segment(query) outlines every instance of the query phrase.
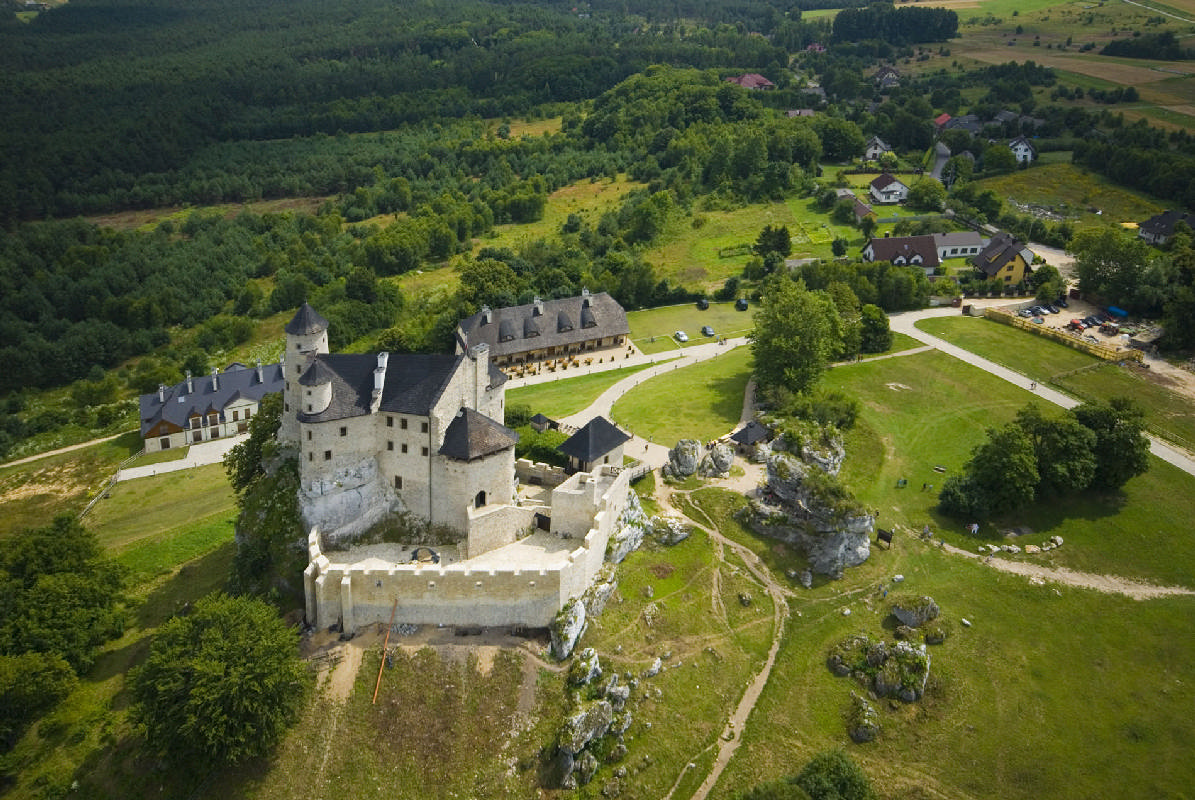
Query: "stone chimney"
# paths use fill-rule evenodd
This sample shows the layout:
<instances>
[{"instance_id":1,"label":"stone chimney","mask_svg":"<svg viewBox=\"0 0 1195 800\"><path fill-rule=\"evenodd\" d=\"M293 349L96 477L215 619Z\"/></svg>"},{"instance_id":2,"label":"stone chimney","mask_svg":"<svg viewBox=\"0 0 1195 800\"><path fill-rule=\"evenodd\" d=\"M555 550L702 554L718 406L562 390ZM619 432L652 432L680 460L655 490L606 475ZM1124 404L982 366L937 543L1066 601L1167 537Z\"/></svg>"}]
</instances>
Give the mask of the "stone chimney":
<instances>
[{"instance_id":1,"label":"stone chimney","mask_svg":"<svg viewBox=\"0 0 1195 800\"><path fill-rule=\"evenodd\" d=\"M374 386L371 399L371 412L376 413L379 409L386 378L386 373L388 362L389 352L379 352L377 355L377 365L374 371Z\"/></svg>"},{"instance_id":2,"label":"stone chimney","mask_svg":"<svg viewBox=\"0 0 1195 800\"><path fill-rule=\"evenodd\" d=\"M187 370L185 374L187 391L187 394L192 394L194 393L192 377L191 371Z\"/></svg>"},{"instance_id":3,"label":"stone chimney","mask_svg":"<svg viewBox=\"0 0 1195 800\"><path fill-rule=\"evenodd\" d=\"M211 376L212 380L212 391L217 392L219 387L218 386L218 368L213 367Z\"/></svg>"},{"instance_id":4,"label":"stone chimney","mask_svg":"<svg viewBox=\"0 0 1195 800\"><path fill-rule=\"evenodd\" d=\"M256 379L259 384L264 382L264 374L262 362L259 358L256 362Z\"/></svg>"},{"instance_id":5,"label":"stone chimney","mask_svg":"<svg viewBox=\"0 0 1195 800\"><path fill-rule=\"evenodd\" d=\"M533 300L534 309L533 316L539 316L543 315L543 302L539 296L535 296Z\"/></svg>"},{"instance_id":6,"label":"stone chimney","mask_svg":"<svg viewBox=\"0 0 1195 800\"><path fill-rule=\"evenodd\" d=\"M582 308L590 308L590 298L591 294L589 290L584 286L581 291L582 304Z\"/></svg>"},{"instance_id":7,"label":"stone chimney","mask_svg":"<svg viewBox=\"0 0 1195 800\"><path fill-rule=\"evenodd\" d=\"M159 384L158 395L159 403L164 405L165 401L165 394L166 388L165 384Z\"/></svg>"},{"instance_id":8,"label":"stone chimney","mask_svg":"<svg viewBox=\"0 0 1195 800\"><path fill-rule=\"evenodd\" d=\"M482 305L481 310L481 324L486 325L491 324L492 320L492 311L488 305Z\"/></svg>"}]
</instances>

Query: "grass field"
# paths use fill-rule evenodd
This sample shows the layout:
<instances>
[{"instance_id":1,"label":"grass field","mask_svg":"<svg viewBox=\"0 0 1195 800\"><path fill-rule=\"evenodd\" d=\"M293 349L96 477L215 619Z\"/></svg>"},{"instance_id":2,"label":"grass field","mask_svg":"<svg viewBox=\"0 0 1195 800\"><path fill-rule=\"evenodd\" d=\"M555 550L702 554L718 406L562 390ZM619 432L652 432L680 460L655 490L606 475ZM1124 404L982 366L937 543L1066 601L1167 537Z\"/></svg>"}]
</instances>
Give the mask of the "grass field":
<instances>
[{"instance_id":1,"label":"grass field","mask_svg":"<svg viewBox=\"0 0 1195 800\"><path fill-rule=\"evenodd\" d=\"M919 321L918 327L1043 383L1050 383L1081 400L1090 401L1104 400L1117 395L1131 397L1145 409L1150 430L1187 448L1195 448L1195 405L1186 397L1161 385L1168 379L1134 367L1120 367L1056 343L983 318L951 317Z\"/></svg>"},{"instance_id":2,"label":"grass field","mask_svg":"<svg viewBox=\"0 0 1195 800\"><path fill-rule=\"evenodd\" d=\"M751 363L750 348L738 347L713 359L662 375L630 390L613 405L611 416L614 422L638 435L672 447L678 439L689 438L705 441L730 433L737 425L741 417L745 387L750 377Z\"/></svg>"},{"instance_id":3,"label":"grass field","mask_svg":"<svg viewBox=\"0 0 1195 800\"><path fill-rule=\"evenodd\" d=\"M541 413L556 419L574 414L588 406L610 386L627 377L648 368L651 363L638 366L622 368L511 389L506 392L507 409L516 404L528 405L534 413Z\"/></svg>"},{"instance_id":4,"label":"grass field","mask_svg":"<svg viewBox=\"0 0 1195 800\"><path fill-rule=\"evenodd\" d=\"M1161 202L1136 192L1116 186L1102 177L1069 163L1047 163L1024 170L1018 170L1003 176L985 178L976 182L981 188L993 190L1002 200L1051 208L1084 224L1108 225L1123 222L1139 222L1163 210L1165 206ZM1097 215L1088 209L1097 209L1103 213Z\"/></svg>"},{"instance_id":5,"label":"grass field","mask_svg":"<svg viewBox=\"0 0 1195 800\"><path fill-rule=\"evenodd\" d=\"M712 340L700 334L701 326L710 325L717 335L729 338L745 336L753 329L754 308L750 307L745 311L736 310L733 303L711 303L709 309L701 310L692 303L628 312L627 316L631 338L639 349L645 353L664 352L683 349L685 345L677 342L673 335L678 329L686 332L692 344L707 343Z\"/></svg>"}]
</instances>

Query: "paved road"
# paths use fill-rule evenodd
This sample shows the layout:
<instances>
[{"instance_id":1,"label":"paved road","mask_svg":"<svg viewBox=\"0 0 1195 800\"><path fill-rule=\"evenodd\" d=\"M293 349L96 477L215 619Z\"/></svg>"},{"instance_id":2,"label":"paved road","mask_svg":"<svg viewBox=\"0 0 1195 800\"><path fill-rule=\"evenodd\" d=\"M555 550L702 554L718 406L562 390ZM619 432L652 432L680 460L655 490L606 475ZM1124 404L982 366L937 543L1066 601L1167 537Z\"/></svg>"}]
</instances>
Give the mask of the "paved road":
<instances>
[{"instance_id":1,"label":"paved road","mask_svg":"<svg viewBox=\"0 0 1195 800\"><path fill-rule=\"evenodd\" d=\"M914 324L919 320L933 317L952 316L960 313L955 308L937 308L891 315L890 320L892 330L904 333L951 356L977 367L1035 394L1061 407L1069 409L1079 404L1078 400L1048 387L1036 384L1030 378L918 329ZM1195 477L1195 457L1150 434L1150 450L1154 455Z\"/></svg>"},{"instance_id":2,"label":"paved road","mask_svg":"<svg viewBox=\"0 0 1195 800\"><path fill-rule=\"evenodd\" d=\"M942 174L942 170L952 154L949 149L942 141L935 144L935 162L930 174L934 178L941 181Z\"/></svg>"},{"instance_id":3,"label":"paved road","mask_svg":"<svg viewBox=\"0 0 1195 800\"><path fill-rule=\"evenodd\" d=\"M244 435L191 445L183 459L144 466L128 468L120 471L116 477L118 482L207 465L221 463L225 454L249 435Z\"/></svg>"}]
</instances>

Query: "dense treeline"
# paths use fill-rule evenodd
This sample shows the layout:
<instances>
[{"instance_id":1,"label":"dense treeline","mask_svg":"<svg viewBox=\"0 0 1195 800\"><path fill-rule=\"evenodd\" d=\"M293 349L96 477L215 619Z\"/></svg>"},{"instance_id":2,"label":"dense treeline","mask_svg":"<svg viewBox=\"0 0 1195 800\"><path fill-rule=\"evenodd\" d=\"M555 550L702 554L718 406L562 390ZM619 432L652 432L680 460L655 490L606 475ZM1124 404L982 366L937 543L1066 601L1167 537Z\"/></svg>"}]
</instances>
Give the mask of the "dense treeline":
<instances>
[{"instance_id":1,"label":"dense treeline","mask_svg":"<svg viewBox=\"0 0 1195 800\"><path fill-rule=\"evenodd\" d=\"M862 8L845 9L835 16L833 27L833 41L838 42L853 42L875 39L894 44L902 44L945 41L957 35L958 25L958 15L952 10L914 6L896 7L889 3L878 2Z\"/></svg>"},{"instance_id":2,"label":"dense treeline","mask_svg":"<svg viewBox=\"0 0 1195 800\"><path fill-rule=\"evenodd\" d=\"M182 200L199 203L282 195L295 190L341 191L354 189L365 176L360 171L339 175L321 140L306 147L310 173L281 179L279 170L252 168L256 155L275 148L262 144L226 149L216 144L384 130L446 118L524 114L546 103L589 99L652 62L781 72L788 54L744 24L685 27L676 25L652 26L621 13L579 14L560 8L450 0L433 5L365 0L332 12L313 0L280 5L274 0L204 0L181 7L163 0L79 0L39 15L31 24L0 27L0 217L59 216L118 206L141 207Z\"/></svg>"},{"instance_id":3,"label":"dense treeline","mask_svg":"<svg viewBox=\"0 0 1195 800\"><path fill-rule=\"evenodd\" d=\"M1191 179L1195 172L1195 142L1189 134L1168 137L1166 133L1149 125L1145 119L1113 130L1105 137L1092 137L1075 143L1073 161L1101 173L1120 184L1166 198L1176 205L1191 208L1195 207L1195 182Z\"/></svg>"},{"instance_id":4,"label":"dense treeline","mask_svg":"<svg viewBox=\"0 0 1195 800\"><path fill-rule=\"evenodd\" d=\"M1182 47L1174 31L1162 31L1164 32L1146 34L1129 38L1116 39L1108 43L1100 52L1103 55L1131 58L1139 58L1165 60L1181 60L1195 58L1195 50Z\"/></svg>"}]
</instances>

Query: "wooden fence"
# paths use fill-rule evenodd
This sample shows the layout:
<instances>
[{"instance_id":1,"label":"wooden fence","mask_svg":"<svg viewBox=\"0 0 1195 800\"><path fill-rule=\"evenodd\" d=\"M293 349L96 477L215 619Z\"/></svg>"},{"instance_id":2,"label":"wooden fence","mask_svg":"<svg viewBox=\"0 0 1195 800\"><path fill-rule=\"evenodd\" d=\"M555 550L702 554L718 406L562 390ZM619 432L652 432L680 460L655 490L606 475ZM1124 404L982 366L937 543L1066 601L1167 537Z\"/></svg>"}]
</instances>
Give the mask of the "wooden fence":
<instances>
[{"instance_id":1,"label":"wooden fence","mask_svg":"<svg viewBox=\"0 0 1195 800\"><path fill-rule=\"evenodd\" d=\"M1067 346L1090 354L1107 361L1124 361L1129 360L1139 362L1143 360L1143 352L1126 346L1119 346L1102 342L1089 342L1078 333L1058 329L1033 322L1028 319L998 308L988 308L983 312L986 318L1031 332L1058 342Z\"/></svg>"}]
</instances>

